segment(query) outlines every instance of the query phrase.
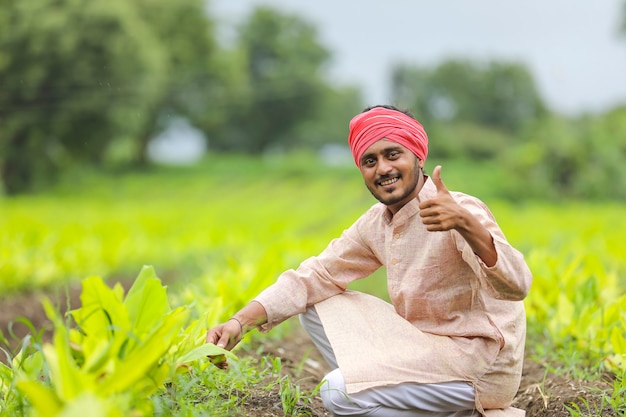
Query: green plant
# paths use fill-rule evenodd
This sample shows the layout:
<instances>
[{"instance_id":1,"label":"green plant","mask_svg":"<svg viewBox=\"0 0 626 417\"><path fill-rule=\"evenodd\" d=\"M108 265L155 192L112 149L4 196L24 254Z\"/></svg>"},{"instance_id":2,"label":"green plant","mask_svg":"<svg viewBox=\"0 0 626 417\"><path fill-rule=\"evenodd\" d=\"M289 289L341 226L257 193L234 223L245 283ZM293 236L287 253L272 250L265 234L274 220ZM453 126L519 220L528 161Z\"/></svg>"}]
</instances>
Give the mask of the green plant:
<instances>
[{"instance_id":1,"label":"green plant","mask_svg":"<svg viewBox=\"0 0 626 417\"><path fill-rule=\"evenodd\" d=\"M4 348L0 349L5 356L7 364L0 362L0 416L8 416L23 415L24 411L27 406L27 402L22 393L15 388L18 381L18 376L32 380L41 380L45 378L43 370L44 366L43 359L41 352L41 332L33 332L22 339L15 353ZM9 341L2 335L2 343L8 347ZM32 329L31 323L24 319L20 320Z\"/></svg>"},{"instance_id":2,"label":"green plant","mask_svg":"<svg viewBox=\"0 0 626 417\"><path fill-rule=\"evenodd\" d=\"M607 403L611 406L612 410L620 415L626 415L626 370L616 377L613 383L612 392L609 394L604 393L605 398Z\"/></svg>"},{"instance_id":3,"label":"green plant","mask_svg":"<svg viewBox=\"0 0 626 417\"><path fill-rule=\"evenodd\" d=\"M579 397L576 401L570 402L568 406L568 404L564 404L564 408L569 412L572 417L587 416L597 416L599 417L603 415L603 411L607 410L604 396L600 396L599 403L592 402L583 397Z\"/></svg>"},{"instance_id":4,"label":"green plant","mask_svg":"<svg viewBox=\"0 0 626 417\"><path fill-rule=\"evenodd\" d=\"M318 390L310 391L302 391L298 383L293 381L286 375L279 380L281 402L283 410L285 416L310 416L310 412L308 412L307 407L312 402L311 398L317 394Z\"/></svg>"},{"instance_id":5,"label":"green plant","mask_svg":"<svg viewBox=\"0 0 626 417\"><path fill-rule=\"evenodd\" d=\"M201 327L197 321L185 330L188 314L187 307L171 308L164 288L151 267L144 267L126 295L120 284L109 289L99 277L91 277L84 280L80 308L69 312L75 327L70 327L48 301L44 300L44 308L54 327L53 342L44 344L41 350L28 357L30 361L36 361L37 366L25 366L25 361L14 372L15 385L33 407L32 414L43 417L83 415L85 409L97 410L98 415L109 417L130 415L139 416L152 414L149 396L157 392L172 375L185 364L210 355L234 355L213 345L205 344L199 336ZM39 372L46 374L42 381L33 376Z\"/></svg>"}]
</instances>

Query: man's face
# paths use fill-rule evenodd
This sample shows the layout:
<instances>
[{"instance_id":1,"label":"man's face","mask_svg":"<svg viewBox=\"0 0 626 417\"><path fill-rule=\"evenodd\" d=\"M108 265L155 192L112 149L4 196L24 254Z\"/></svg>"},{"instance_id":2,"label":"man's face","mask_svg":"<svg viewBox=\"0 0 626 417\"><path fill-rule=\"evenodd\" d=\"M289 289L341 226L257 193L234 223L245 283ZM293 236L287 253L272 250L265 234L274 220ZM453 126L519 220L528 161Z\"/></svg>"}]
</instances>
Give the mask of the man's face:
<instances>
[{"instance_id":1,"label":"man's face","mask_svg":"<svg viewBox=\"0 0 626 417\"><path fill-rule=\"evenodd\" d=\"M421 170L424 163L407 148L397 143L382 139L370 146L363 154L360 159L360 170L367 187L374 197L389 208L394 214L411 199L416 198L420 188L422 179Z\"/></svg>"}]
</instances>

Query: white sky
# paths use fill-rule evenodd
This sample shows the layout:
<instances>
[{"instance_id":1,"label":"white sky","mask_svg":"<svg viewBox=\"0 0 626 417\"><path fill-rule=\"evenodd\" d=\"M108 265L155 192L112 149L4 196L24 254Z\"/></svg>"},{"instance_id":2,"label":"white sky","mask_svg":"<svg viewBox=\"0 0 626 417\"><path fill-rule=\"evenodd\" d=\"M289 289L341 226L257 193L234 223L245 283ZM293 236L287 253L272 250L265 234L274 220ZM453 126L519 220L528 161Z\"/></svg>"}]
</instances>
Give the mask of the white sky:
<instances>
[{"instance_id":1,"label":"white sky","mask_svg":"<svg viewBox=\"0 0 626 417\"><path fill-rule=\"evenodd\" d=\"M231 27L249 13L255 5L268 5L285 12L296 13L317 26L320 41L334 54L329 73L337 82L356 84L363 88L369 104L388 103L388 80L393 63L401 62L422 66L431 66L453 57L487 60L495 59L522 62L529 68L545 101L553 110L569 114L584 112L601 112L619 104L626 104L626 37L618 32L626 0L522 0L517 2L502 0L388 0L384 1L346 0L210 0L210 9L225 27Z\"/></svg>"}]
</instances>

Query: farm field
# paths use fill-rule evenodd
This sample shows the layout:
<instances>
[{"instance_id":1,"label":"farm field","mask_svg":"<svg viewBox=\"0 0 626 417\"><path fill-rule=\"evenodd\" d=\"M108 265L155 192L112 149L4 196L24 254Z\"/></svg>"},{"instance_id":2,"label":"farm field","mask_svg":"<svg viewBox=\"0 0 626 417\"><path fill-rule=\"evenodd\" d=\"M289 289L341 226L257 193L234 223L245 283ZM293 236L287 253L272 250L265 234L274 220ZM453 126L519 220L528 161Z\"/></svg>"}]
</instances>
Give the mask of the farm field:
<instances>
[{"instance_id":1,"label":"farm field","mask_svg":"<svg viewBox=\"0 0 626 417\"><path fill-rule=\"evenodd\" d=\"M44 194L0 200L0 309L8 363L0 368L0 415L58 415L41 410L70 410L80 404L101 404L104 415L247 415L253 416L276 415L325 415L313 392L321 371L306 365L305 358L315 359L314 351L291 322L261 338L254 332L236 353L227 376L205 360L202 339L205 328L227 318L288 268L317 253L374 202L354 166L324 166L312 155L296 155L291 158L254 159L240 156L214 157L195 167L161 167L143 172L118 172L107 178L83 172ZM475 194L487 201L511 243L525 254L535 278L526 304L528 317L527 370L516 404L531 416L619 416L626 412L626 295L626 277L624 204L594 202L504 202L484 193L484 184L469 182L462 166L444 167L443 177L448 187ZM103 342L72 333L54 307L65 307L54 297L70 295L73 308L107 300L118 308L120 324L139 325L146 335L168 334L169 345L162 345L160 355L172 362L145 363L145 374L151 375L152 387L137 375L134 382L120 376L116 386L111 383L108 396L86 395L80 387L102 388L86 369L85 363L102 372L99 363L88 361L88 353L108 354L125 343L148 357L159 353L138 342ZM39 341L17 354L26 324L8 325L22 315L28 318L36 330L51 323L56 331L43 336L47 346L41 355ZM83 367L54 362L75 347L63 347L62 334L83 347ZM22 382L35 374L36 364L46 362L52 375L64 379L65 391L47 379L39 385ZM354 286L386 298L382 271ZM122 319L140 315L137 299L167 319L152 323ZM269 411L255 408L253 400L268 397ZM41 295L53 298L44 317ZM91 295L76 299L81 289ZM282 365L275 357L289 358ZM117 281L123 285L109 291ZM475 176L486 179L487 172Z\"/></svg>"}]
</instances>

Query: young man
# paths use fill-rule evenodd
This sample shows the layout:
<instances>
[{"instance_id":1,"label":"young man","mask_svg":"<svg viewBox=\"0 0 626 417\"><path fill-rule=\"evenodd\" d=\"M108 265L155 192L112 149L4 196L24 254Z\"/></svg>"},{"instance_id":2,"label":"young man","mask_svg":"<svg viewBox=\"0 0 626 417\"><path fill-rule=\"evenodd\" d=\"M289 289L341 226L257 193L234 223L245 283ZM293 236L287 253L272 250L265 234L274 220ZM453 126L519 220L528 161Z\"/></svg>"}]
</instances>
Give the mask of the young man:
<instances>
[{"instance_id":1,"label":"young man","mask_svg":"<svg viewBox=\"0 0 626 417\"><path fill-rule=\"evenodd\" d=\"M245 332L256 327L265 332L288 318L300 314L301 323L333 370L327 375L320 391L325 406L333 416L431 417L490 416L524 416L523 411L509 407L519 386L523 361L526 325L523 301L533 279L522 255L508 243L488 208L477 198L448 190L441 179L441 167L437 165L431 178L423 172L428 150L428 137L421 124L408 113L389 106L375 106L354 117L350 123L349 144L366 186L379 203L373 206L317 256L307 259L295 270L287 271L230 320L207 331L207 341L232 350ZM390 304L373 296L345 289L352 281L369 276L382 265L386 267Z\"/></svg>"}]
</instances>

